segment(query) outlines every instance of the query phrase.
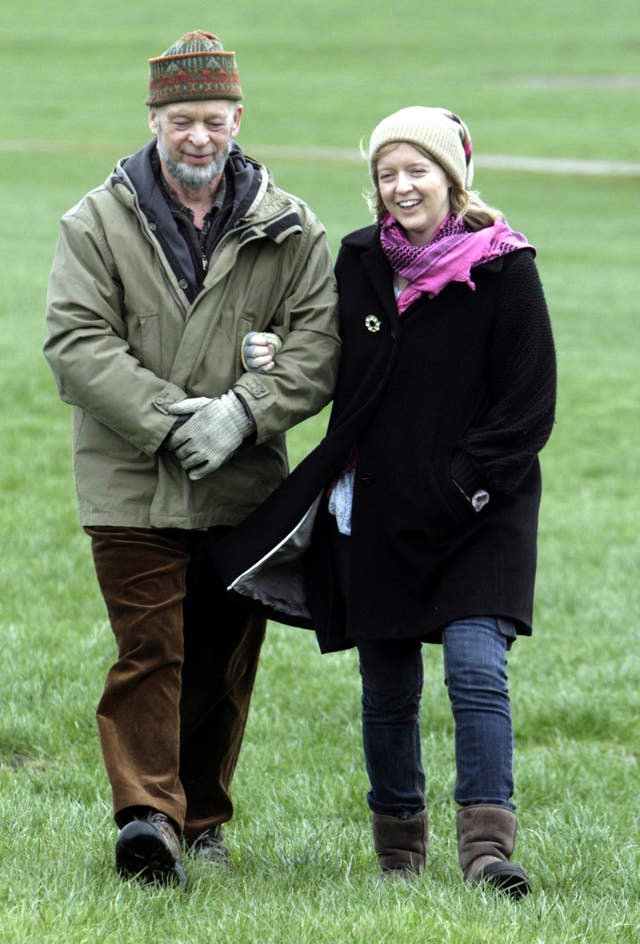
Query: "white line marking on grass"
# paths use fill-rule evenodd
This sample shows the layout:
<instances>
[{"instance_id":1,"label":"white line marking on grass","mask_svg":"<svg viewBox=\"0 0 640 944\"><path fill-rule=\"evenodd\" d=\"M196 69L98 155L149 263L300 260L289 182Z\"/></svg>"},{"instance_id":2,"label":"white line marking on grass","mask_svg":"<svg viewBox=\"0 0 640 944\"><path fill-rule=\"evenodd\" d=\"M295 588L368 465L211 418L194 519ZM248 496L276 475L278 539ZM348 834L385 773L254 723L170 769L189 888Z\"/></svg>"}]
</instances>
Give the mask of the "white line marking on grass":
<instances>
[{"instance_id":1,"label":"white line marking on grass","mask_svg":"<svg viewBox=\"0 0 640 944\"><path fill-rule=\"evenodd\" d=\"M536 173L548 173L570 175L595 176L640 176L640 162L628 162L588 159L546 158L529 157L508 155L480 155L474 159L475 166L491 169L499 169L521 171Z\"/></svg>"},{"instance_id":2,"label":"white line marking on grass","mask_svg":"<svg viewBox=\"0 0 640 944\"><path fill-rule=\"evenodd\" d=\"M593 159L537 157L510 155L488 154L474 157L474 163L478 168L548 174L592 176L640 176L640 162ZM246 145L241 142L247 153L261 159L277 159L295 161L321 160L342 163L365 163L358 150L338 147L269 145ZM10 153L35 152L42 153L51 152L55 153L92 154L105 153L108 145L77 146L71 142L22 139L0 139L0 152Z\"/></svg>"},{"instance_id":3,"label":"white line marking on grass","mask_svg":"<svg viewBox=\"0 0 640 944\"><path fill-rule=\"evenodd\" d=\"M568 75L551 74L547 75L531 75L515 76L509 80L510 84L534 88L569 90L608 91L635 91L640 89L640 76L631 74L627 75L618 74L606 75Z\"/></svg>"},{"instance_id":4,"label":"white line marking on grass","mask_svg":"<svg viewBox=\"0 0 640 944\"><path fill-rule=\"evenodd\" d=\"M474 165L479 168L568 175L603 176L640 176L640 162L627 162L603 160L533 157L510 155L474 155ZM256 154L263 155L267 158L276 158L288 160L329 160L348 163L365 163L358 150L326 147L296 147L264 145L253 149ZM247 152L251 154L253 150L247 146Z\"/></svg>"}]
</instances>

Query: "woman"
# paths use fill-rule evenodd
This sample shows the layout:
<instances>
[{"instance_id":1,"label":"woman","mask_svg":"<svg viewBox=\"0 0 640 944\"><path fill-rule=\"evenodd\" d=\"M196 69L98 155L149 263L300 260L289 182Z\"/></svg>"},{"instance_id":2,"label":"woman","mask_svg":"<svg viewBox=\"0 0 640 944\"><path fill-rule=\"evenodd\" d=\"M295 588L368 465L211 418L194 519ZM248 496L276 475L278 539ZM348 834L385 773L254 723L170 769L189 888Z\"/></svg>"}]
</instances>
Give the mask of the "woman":
<instances>
[{"instance_id":1,"label":"woman","mask_svg":"<svg viewBox=\"0 0 640 944\"><path fill-rule=\"evenodd\" d=\"M362 680L362 724L375 848L382 871L405 876L426 866L428 826L419 726L423 642L442 644L446 681L455 724L457 826L459 862L468 883L489 883L516 897L528 893L531 883L522 867L512 862L516 830L512 767L513 739L505 657L517 635L531 634L538 509L541 489L538 455L552 429L555 399L555 359L551 328L531 245L470 190L473 172L471 141L465 123L446 109L414 106L387 116L373 131L368 149L376 223L344 237L336 268L344 349L328 435L269 500L213 553L233 590L256 597L279 621L314 627L322 652L357 646ZM261 343L246 356L268 354Z\"/></svg>"}]
</instances>

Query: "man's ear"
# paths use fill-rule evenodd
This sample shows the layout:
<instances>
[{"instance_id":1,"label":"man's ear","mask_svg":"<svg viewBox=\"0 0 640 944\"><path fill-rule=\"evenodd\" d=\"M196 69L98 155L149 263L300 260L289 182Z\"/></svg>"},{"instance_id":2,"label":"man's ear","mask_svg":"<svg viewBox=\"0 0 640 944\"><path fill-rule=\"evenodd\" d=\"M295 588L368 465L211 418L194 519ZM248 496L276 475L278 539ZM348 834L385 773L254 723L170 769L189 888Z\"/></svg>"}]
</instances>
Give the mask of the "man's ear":
<instances>
[{"instance_id":1,"label":"man's ear","mask_svg":"<svg viewBox=\"0 0 640 944\"><path fill-rule=\"evenodd\" d=\"M150 110L148 118L149 123L149 127L153 135L157 135L158 123L157 114L154 110Z\"/></svg>"},{"instance_id":2,"label":"man's ear","mask_svg":"<svg viewBox=\"0 0 640 944\"><path fill-rule=\"evenodd\" d=\"M232 121L231 130L231 137L235 139L238 133L240 127L243 110L243 105L239 104L236 108Z\"/></svg>"}]
</instances>

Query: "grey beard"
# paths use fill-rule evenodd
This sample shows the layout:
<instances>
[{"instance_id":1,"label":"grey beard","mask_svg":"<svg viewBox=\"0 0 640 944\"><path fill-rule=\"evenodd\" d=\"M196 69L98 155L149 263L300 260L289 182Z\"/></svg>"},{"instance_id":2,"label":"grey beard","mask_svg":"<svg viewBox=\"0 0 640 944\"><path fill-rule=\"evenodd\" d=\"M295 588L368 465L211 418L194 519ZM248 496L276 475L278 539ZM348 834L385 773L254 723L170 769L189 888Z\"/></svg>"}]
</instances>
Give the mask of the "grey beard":
<instances>
[{"instance_id":1,"label":"grey beard","mask_svg":"<svg viewBox=\"0 0 640 944\"><path fill-rule=\"evenodd\" d=\"M230 150L231 142L227 144L223 152L216 155L207 167L195 167L182 162L175 161L169 158L163 143L158 136L157 143L158 152L170 176L186 189L193 190L198 190L206 186L222 173Z\"/></svg>"}]
</instances>

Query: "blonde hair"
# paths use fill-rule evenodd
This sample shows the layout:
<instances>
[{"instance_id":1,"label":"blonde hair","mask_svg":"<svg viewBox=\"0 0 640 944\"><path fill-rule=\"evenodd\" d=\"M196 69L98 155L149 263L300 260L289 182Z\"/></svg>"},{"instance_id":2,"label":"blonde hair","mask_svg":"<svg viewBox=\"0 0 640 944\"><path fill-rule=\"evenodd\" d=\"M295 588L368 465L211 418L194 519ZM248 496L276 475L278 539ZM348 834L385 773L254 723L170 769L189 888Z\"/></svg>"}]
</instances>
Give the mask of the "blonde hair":
<instances>
[{"instance_id":1,"label":"blonde hair","mask_svg":"<svg viewBox=\"0 0 640 944\"><path fill-rule=\"evenodd\" d=\"M452 181L450 175L446 174L450 185L450 203L451 209L456 215L457 219L463 219L471 231L479 230L493 225L498 219L504 219L501 211L486 204L477 191L467 190ZM380 224L388 212L382 200L376 178L374 173L374 189L363 194L376 222ZM399 141L385 144L376 151L373 155L367 156L361 145L361 151L370 161L371 167L375 169L378 161L381 156L403 142ZM434 156L421 146L412 142L407 142L425 157L441 166Z\"/></svg>"}]
</instances>

